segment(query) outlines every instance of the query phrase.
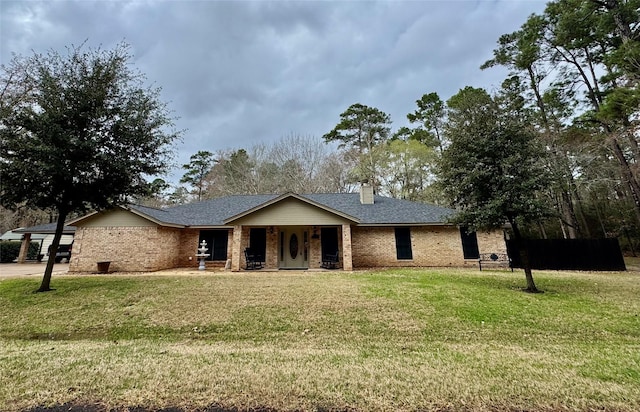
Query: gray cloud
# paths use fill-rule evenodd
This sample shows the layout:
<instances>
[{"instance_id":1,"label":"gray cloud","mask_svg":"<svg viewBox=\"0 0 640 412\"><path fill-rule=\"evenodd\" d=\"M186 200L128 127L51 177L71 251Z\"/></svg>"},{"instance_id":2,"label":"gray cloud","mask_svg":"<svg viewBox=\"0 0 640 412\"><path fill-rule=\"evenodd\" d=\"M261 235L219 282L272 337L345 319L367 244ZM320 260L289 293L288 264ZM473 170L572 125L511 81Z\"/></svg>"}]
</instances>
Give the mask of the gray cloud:
<instances>
[{"instance_id":1,"label":"gray cloud","mask_svg":"<svg viewBox=\"0 0 640 412\"><path fill-rule=\"evenodd\" d=\"M407 124L406 114L414 110L416 100L426 93L436 91L444 100L466 85L491 89L498 87L505 73L497 68L482 72L478 67L490 57L500 35L517 29L531 13L540 13L546 4L542 1L395 1L375 2L353 1L227 1L0 1L0 57L3 63L11 59L11 53L29 54L86 42L90 46L108 48L123 40L131 44L136 67L146 74L149 81L163 87L163 96L179 119L177 127L186 130L177 161L184 164L195 151L247 147L260 141L275 140L290 133L320 136L337 124L339 114L355 101L374 106L390 114L396 128Z\"/></svg>"}]
</instances>

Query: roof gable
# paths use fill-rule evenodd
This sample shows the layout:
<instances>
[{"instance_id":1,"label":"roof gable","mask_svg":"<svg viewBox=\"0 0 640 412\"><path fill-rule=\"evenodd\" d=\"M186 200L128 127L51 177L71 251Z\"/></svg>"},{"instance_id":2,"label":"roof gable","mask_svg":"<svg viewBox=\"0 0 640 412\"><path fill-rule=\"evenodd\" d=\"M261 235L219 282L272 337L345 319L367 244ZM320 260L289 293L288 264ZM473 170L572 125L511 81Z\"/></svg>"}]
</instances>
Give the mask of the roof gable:
<instances>
[{"instance_id":1,"label":"roof gable","mask_svg":"<svg viewBox=\"0 0 640 412\"><path fill-rule=\"evenodd\" d=\"M121 207L117 207L106 211L92 213L81 218L73 221L73 224L79 227L114 227L118 226L129 227L152 227L164 224L156 220L141 213Z\"/></svg>"},{"instance_id":2,"label":"roof gable","mask_svg":"<svg viewBox=\"0 0 640 412\"><path fill-rule=\"evenodd\" d=\"M280 196L225 220L225 224L238 224L268 226L269 225L331 225L357 223L359 219L321 204L302 196L297 195L293 193L287 193Z\"/></svg>"}]
</instances>

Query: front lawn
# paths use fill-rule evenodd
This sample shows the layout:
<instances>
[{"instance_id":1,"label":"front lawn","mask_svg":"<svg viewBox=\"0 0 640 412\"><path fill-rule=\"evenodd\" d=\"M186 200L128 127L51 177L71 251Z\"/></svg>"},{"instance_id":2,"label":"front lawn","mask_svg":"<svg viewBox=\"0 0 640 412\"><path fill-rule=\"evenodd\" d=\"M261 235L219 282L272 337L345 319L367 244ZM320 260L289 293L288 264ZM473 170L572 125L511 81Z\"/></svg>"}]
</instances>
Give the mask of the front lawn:
<instances>
[{"instance_id":1,"label":"front lawn","mask_svg":"<svg viewBox=\"0 0 640 412\"><path fill-rule=\"evenodd\" d=\"M89 404L105 409L135 407L198 410L215 407L232 409L398 411L435 410L533 411L640 410L640 275L636 273L587 273L533 272L542 294L521 293L525 281L522 272L453 270L394 270L356 273L324 272L179 273L174 275L53 276L53 292L34 294L40 279L0 279L0 410L21 411L38 406Z\"/></svg>"}]
</instances>

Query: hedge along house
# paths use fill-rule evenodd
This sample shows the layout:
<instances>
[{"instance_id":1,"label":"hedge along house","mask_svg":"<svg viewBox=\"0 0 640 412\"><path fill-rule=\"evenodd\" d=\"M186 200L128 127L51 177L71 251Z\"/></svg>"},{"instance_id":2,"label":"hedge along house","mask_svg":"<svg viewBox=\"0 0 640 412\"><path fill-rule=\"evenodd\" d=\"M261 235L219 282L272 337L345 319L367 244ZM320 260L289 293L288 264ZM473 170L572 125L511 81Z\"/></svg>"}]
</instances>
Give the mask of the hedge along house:
<instances>
[{"instance_id":1,"label":"hedge along house","mask_svg":"<svg viewBox=\"0 0 640 412\"><path fill-rule=\"evenodd\" d=\"M337 253L339 269L350 270L357 268L394 267L461 266L469 263L476 264L479 252L507 252L502 232L470 234L445 221L454 211L446 208L374 195L371 187L365 185L360 193L257 195L237 195L161 209L138 206L123 207L90 214L68 223L76 227L74 250L69 271L95 271L97 262L110 261L112 271L151 271L172 268L197 266L196 255L200 241L207 241L208 252L207 267L226 266L237 272L246 268L246 249L263 263L264 269L320 269L324 256Z\"/></svg>"}]
</instances>

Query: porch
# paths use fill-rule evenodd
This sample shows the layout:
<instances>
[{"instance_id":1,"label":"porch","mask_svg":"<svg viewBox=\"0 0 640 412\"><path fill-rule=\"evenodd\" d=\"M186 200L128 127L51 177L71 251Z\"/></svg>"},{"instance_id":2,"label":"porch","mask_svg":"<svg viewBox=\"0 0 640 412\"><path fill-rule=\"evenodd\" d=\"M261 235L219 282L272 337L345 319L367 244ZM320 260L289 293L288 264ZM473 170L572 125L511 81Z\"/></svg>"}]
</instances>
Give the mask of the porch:
<instances>
[{"instance_id":1,"label":"porch","mask_svg":"<svg viewBox=\"0 0 640 412\"><path fill-rule=\"evenodd\" d=\"M237 225L231 230L226 231L227 240L219 231L201 230L199 241L205 240L209 246L211 255L207 263L207 267L217 267L230 258L230 267L232 271L248 270L256 266L252 261L261 262L259 270L269 271L276 270L323 270L322 264L328 255L339 254L335 269L352 270L351 237L351 225L299 225L261 226ZM252 260L248 263L247 256ZM224 250L225 254L220 253Z\"/></svg>"}]
</instances>

